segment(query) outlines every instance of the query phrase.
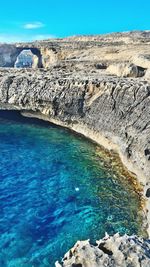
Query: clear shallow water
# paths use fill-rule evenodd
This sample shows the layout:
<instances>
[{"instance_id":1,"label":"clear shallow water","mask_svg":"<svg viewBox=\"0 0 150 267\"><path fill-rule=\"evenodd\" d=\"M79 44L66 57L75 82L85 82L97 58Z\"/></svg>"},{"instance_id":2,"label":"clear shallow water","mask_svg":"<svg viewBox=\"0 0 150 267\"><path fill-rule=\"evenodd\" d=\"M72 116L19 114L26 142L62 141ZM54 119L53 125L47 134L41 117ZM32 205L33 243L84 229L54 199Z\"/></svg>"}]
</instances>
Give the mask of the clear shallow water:
<instances>
[{"instance_id":1,"label":"clear shallow water","mask_svg":"<svg viewBox=\"0 0 150 267\"><path fill-rule=\"evenodd\" d=\"M81 137L75 135L64 129L56 127L47 123L38 122L34 120L19 118L13 121L8 118L8 114L14 117L16 113L9 113L0 112L0 234L0 267L37 267L54 266L54 262L62 256L78 240L90 238L93 242L97 239L103 237L106 231L110 234L117 232L131 234L139 232L141 218L137 216L140 203L137 194L133 192L132 187L124 180L120 181L115 172L111 169L105 168L105 158L102 162L96 154L95 145L86 140Z\"/></svg>"}]
</instances>

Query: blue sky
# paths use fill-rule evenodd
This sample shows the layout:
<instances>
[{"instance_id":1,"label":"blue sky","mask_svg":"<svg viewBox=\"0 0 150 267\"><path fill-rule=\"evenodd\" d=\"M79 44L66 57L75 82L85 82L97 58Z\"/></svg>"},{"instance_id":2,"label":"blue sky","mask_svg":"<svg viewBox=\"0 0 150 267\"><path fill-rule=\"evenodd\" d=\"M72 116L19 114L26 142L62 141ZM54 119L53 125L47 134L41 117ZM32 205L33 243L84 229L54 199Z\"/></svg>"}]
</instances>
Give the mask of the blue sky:
<instances>
[{"instance_id":1,"label":"blue sky","mask_svg":"<svg viewBox=\"0 0 150 267\"><path fill-rule=\"evenodd\" d=\"M96 34L120 31L137 30L146 30L150 29L150 0L127 0L123 1L115 0L55 0L27 0L23 1L17 0L1 0L0 7L0 42L22 41L47 38L51 37L62 37L80 34Z\"/></svg>"}]
</instances>

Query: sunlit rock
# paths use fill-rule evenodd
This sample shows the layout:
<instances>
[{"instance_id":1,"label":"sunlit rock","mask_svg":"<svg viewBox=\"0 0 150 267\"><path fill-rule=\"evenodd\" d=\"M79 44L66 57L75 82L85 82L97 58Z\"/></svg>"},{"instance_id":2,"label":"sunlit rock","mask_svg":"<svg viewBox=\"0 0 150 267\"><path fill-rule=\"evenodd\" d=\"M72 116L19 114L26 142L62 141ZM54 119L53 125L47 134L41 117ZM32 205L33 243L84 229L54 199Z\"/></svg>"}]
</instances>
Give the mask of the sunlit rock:
<instances>
[{"instance_id":1,"label":"sunlit rock","mask_svg":"<svg viewBox=\"0 0 150 267\"><path fill-rule=\"evenodd\" d=\"M116 64L110 65L107 69L107 71L111 74L113 74L119 77L135 77L135 78L139 76L138 73L138 67L136 65L132 64L123 63L121 64Z\"/></svg>"},{"instance_id":2,"label":"sunlit rock","mask_svg":"<svg viewBox=\"0 0 150 267\"><path fill-rule=\"evenodd\" d=\"M149 241L144 240L136 237L137 236L126 236L128 235L120 236L118 233L113 236L106 236L98 241L97 240L97 245L93 245L88 241L79 241L75 244L73 248L68 251L64 256L61 263L56 262L55 266L58 267L105 267L125 267L129 266L136 267L146 267L150 266L150 245Z\"/></svg>"}]
</instances>

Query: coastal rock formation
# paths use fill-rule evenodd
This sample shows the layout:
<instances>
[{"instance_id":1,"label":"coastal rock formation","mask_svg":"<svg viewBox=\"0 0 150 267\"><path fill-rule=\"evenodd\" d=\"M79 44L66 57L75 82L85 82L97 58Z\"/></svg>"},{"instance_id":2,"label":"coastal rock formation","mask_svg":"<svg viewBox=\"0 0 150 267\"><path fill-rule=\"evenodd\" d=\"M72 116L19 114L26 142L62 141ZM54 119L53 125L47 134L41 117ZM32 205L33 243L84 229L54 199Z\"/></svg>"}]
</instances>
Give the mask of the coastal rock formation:
<instances>
[{"instance_id":1,"label":"coastal rock formation","mask_svg":"<svg viewBox=\"0 0 150 267\"><path fill-rule=\"evenodd\" d=\"M17 43L12 45L4 44L0 45L0 67L14 67L15 62L18 55L25 49L29 49L39 58L39 62L38 67L41 68L41 67L48 68L55 64L59 62L84 62L87 64L100 64L106 66L113 64L119 63L123 63L134 64L145 69L150 68L149 52L150 38L150 31L136 32L128 32L108 34L91 36L76 36L68 38L56 39L50 39L41 41L37 41L32 43Z\"/></svg>"},{"instance_id":2,"label":"coastal rock formation","mask_svg":"<svg viewBox=\"0 0 150 267\"><path fill-rule=\"evenodd\" d=\"M98 142L101 135L114 144L118 146L118 149L130 166L132 170L139 172L143 184L150 183L150 163L149 159L150 121L150 86L148 82L142 79L120 78L104 75L102 70L97 70L93 73L88 70L80 70L75 66L58 65L48 70L42 70L32 71L26 69L14 70L10 70L4 69L0 71L0 104L4 108L18 109L22 111L33 111L42 115L49 120L56 120L60 124L72 128L84 134ZM108 148L112 145L109 142Z\"/></svg>"},{"instance_id":3,"label":"coastal rock formation","mask_svg":"<svg viewBox=\"0 0 150 267\"><path fill-rule=\"evenodd\" d=\"M117 234L113 236L107 235L102 239L96 242L96 245L91 245L89 240L85 241L78 241L73 248L68 251L63 258L61 263L56 262L55 266L58 267L116 267L130 267L128 266L137 267L150 267L150 242L140 239L135 236L130 236L125 235L121 237Z\"/></svg>"},{"instance_id":4,"label":"coastal rock formation","mask_svg":"<svg viewBox=\"0 0 150 267\"><path fill-rule=\"evenodd\" d=\"M40 49L37 48L32 45L21 44L23 45L20 47L14 44L15 45L4 44L0 44L0 67L5 67L14 68L17 61L18 56L24 51L28 51L27 50L33 54L34 60L37 62L33 64L32 66L34 69L36 64L40 69L43 65L42 64L42 57Z\"/></svg>"},{"instance_id":5,"label":"coastal rock formation","mask_svg":"<svg viewBox=\"0 0 150 267\"><path fill-rule=\"evenodd\" d=\"M14 46L0 45L0 52L0 74L0 109L19 110L23 115L35 117L69 128L95 141L110 150L114 150L118 152L122 161L129 170L137 175L138 181L143 185L144 191L143 193L146 199L147 230L150 237L150 88L148 56L150 41L150 32L135 32L131 33L116 34L88 37L81 36L64 39L48 40L31 44L15 44ZM81 242L76 244L74 249L65 256L62 266L82 267L87 266L94 267L99 266L141 266L146 267L150 266L149 255L149 243L141 241L135 237L122 237L122 240L118 235L112 238L108 237L102 240L95 246L90 245L89 242ZM26 69L4 68L5 67L13 67L18 55L23 49L30 49L33 54L38 55L39 60L38 65L39 69ZM110 65L121 64L118 70L109 74ZM100 265L101 257L107 264ZM109 244L115 244L114 249ZM145 58L143 62L140 55ZM91 259L91 256L94 263L90 263ZM140 60L135 60L137 56ZM128 265L124 263L127 260Z\"/></svg>"}]
</instances>

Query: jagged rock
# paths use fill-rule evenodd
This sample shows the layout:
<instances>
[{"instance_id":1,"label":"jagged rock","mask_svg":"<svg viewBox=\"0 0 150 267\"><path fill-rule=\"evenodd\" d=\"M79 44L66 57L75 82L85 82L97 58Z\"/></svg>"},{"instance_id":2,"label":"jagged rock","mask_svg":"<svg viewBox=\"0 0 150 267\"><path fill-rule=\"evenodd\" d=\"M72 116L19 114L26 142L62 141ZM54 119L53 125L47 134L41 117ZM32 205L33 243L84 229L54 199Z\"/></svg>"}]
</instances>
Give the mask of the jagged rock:
<instances>
[{"instance_id":1,"label":"jagged rock","mask_svg":"<svg viewBox=\"0 0 150 267\"><path fill-rule=\"evenodd\" d=\"M150 267L150 241L141 239L134 236L126 236L128 235L121 236L117 234L113 236L106 235L102 240L96 241L97 245L90 244L89 240L85 241L78 241L73 248L68 251L63 258L61 263L56 262L55 266L58 267L117 267L130 267L128 266L137 267Z\"/></svg>"}]
</instances>

